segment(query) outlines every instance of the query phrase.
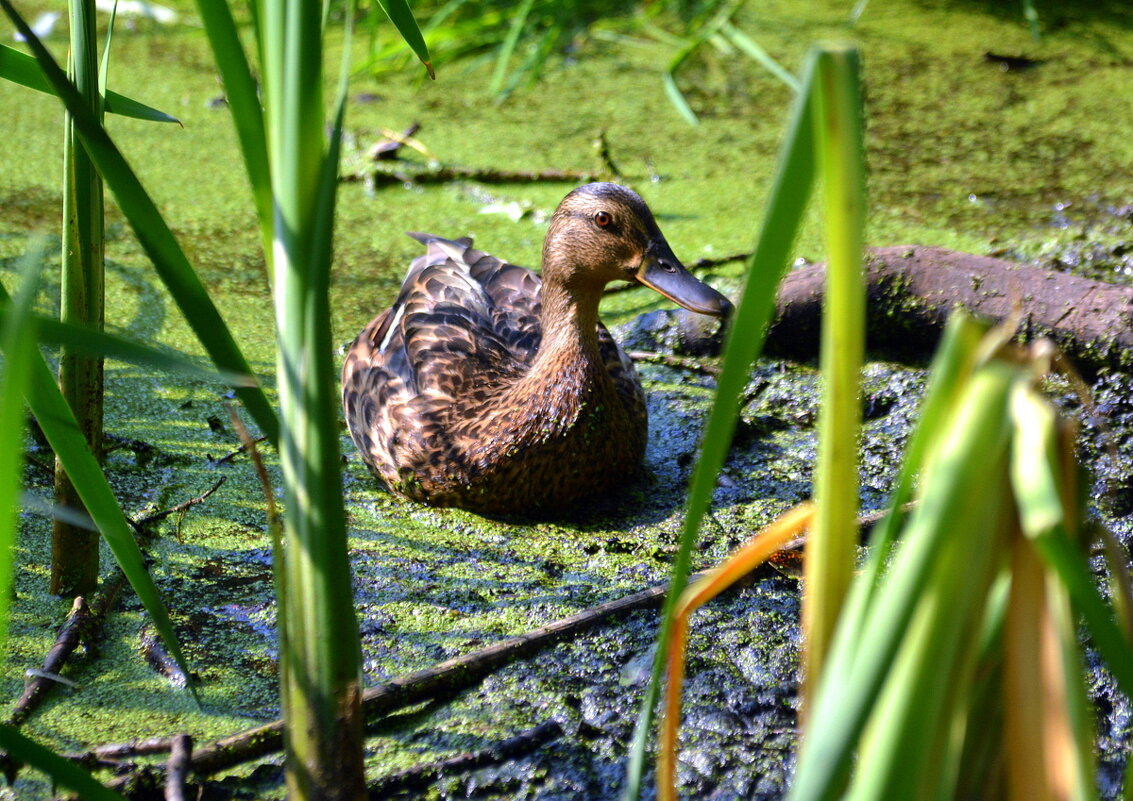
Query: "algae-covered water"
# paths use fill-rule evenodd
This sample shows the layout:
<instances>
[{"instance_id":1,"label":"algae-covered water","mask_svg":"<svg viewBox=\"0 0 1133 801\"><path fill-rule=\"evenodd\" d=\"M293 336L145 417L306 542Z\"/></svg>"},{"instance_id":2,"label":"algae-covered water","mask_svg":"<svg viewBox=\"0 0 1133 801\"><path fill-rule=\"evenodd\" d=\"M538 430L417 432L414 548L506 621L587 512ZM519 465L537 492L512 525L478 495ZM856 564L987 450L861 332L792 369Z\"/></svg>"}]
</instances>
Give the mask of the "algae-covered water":
<instances>
[{"instance_id":1,"label":"algae-covered water","mask_svg":"<svg viewBox=\"0 0 1133 801\"><path fill-rule=\"evenodd\" d=\"M1133 144L1127 114L1133 87L1133 17L1119 1L1039 5L1044 37L1033 41L1016 3L872 0L855 26L848 23L852 2L748 2L736 21L774 57L793 70L815 39L850 36L862 47L867 108L871 244L919 243L1012 256L1129 284L1132 267ZM522 170L600 168L592 142L603 130L614 162L651 205L675 252L687 261L749 250L771 179L790 91L743 55L703 48L678 78L703 124L689 126L666 99L660 77L674 47L623 19L609 36L582 38L537 84L497 104L486 93L491 64L450 64L430 83L417 70L354 78L347 120L351 169L382 131L420 122L419 140L444 164ZM23 728L59 750L187 731L202 743L276 716L274 612L262 497L248 460L215 461L236 448L222 388L113 362L107 365L107 431L152 445L151 451L115 450L107 470L128 514L168 508L227 478L208 501L162 523L151 561L200 682L200 709L138 654L143 617L135 600L125 597L97 654L84 654L67 674L79 687L59 693ZM565 521L518 525L406 504L377 487L350 450L344 479L367 681L374 684L664 580L679 528L683 491L714 382L707 376L644 364L652 421L646 473L600 507ZM516 762L453 776L403 797L614 798L648 663L655 616L646 612L501 671L467 692L382 721L367 744L373 776L484 746L553 718L565 735ZM115 35L110 87L180 117L184 128L110 118L109 128L165 214L256 369L272 383L273 320L253 210L220 85L192 5L178 1L179 23L127 20ZM681 779L686 795L699 798L778 798L793 761L798 592L794 579L769 571L697 615L690 657ZM354 182L342 185L332 301L336 342L344 343L391 300L416 245L406 230L474 236L479 246L521 264L537 265L546 218L570 185L457 183L376 189ZM751 402L703 534L698 567L711 564L776 514L809 495L814 446L814 372L806 365L764 362L754 370ZM11 287L16 262L36 233L58 246L61 113L52 99L0 83L0 280ZM118 212L110 206L107 325L139 339L196 354L201 352ZM48 523L29 512L24 520L9 652L0 673L0 698L17 698L27 669L38 667L69 604L46 595ZM863 507L883 504L923 379L917 370L875 363L868 368ZM1128 705L1105 688L1099 723L1104 791L1110 795L1130 741ZM1133 457L1128 377L1104 374L1097 389L1127 461ZM632 326L633 315L667 305L656 295L639 290L612 297L605 317ZM25 477L31 493L46 495L49 456L34 447ZM247 798L280 794L273 770L237 778ZM813 214L795 249L799 258L822 258L819 222ZM27 772L9 797L46 798L51 791ZM1103 519L1128 542L1128 511L1119 498ZM41 305L58 305L53 256ZM738 268L727 266L709 279L734 291ZM1006 70L995 56L1026 57L1029 66ZM30 1L19 7L30 18L52 6ZM1097 456L1096 431L1089 429L1085 453ZM48 40L62 54L65 32Z\"/></svg>"}]
</instances>

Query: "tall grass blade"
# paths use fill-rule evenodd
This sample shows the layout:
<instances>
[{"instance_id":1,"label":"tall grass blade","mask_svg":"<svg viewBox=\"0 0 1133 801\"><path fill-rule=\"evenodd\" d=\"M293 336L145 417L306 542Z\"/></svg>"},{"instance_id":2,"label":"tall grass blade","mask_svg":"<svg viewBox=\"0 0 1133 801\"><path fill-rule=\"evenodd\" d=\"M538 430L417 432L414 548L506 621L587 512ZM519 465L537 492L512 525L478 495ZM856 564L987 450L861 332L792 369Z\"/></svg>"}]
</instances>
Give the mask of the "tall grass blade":
<instances>
[{"instance_id":1,"label":"tall grass blade","mask_svg":"<svg viewBox=\"0 0 1133 801\"><path fill-rule=\"evenodd\" d=\"M376 0L399 33L425 67L431 79L436 77L426 44L416 21L409 6L405 0Z\"/></svg>"},{"instance_id":2,"label":"tall grass blade","mask_svg":"<svg viewBox=\"0 0 1133 801\"><path fill-rule=\"evenodd\" d=\"M1115 619L1112 609L1105 603L1090 572L1088 562L1082 558L1081 546L1071 537L1067 527L1069 523L1059 491L1059 460L1053 426L1044 425L1046 415L1039 400L1021 392L1012 407L1016 422L1015 453L1012 463L1012 483L1019 502L1022 528L1049 567L1067 589L1075 605L1084 618L1094 645L1106 661L1123 693L1133 698L1133 646L1125 636Z\"/></svg>"},{"instance_id":3,"label":"tall grass blade","mask_svg":"<svg viewBox=\"0 0 1133 801\"><path fill-rule=\"evenodd\" d=\"M189 673L170 620L159 593L146 569L143 558L132 531L98 463L87 444L70 409L59 390L49 367L38 351L33 351L25 398L50 445L70 478L90 516L110 547L117 562L149 615L171 654L185 673ZM0 285L0 303L11 305L11 299ZM5 352L6 360L13 355Z\"/></svg>"},{"instance_id":4,"label":"tall grass blade","mask_svg":"<svg viewBox=\"0 0 1133 801\"><path fill-rule=\"evenodd\" d=\"M500 48L489 90L492 94L497 95L502 91L509 61L510 61L531 10L534 4L534 0L523 0L516 12L515 17Z\"/></svg>"},{"instance_id":5,"label":"tall grass blade","mask_svg":"<svg viewBox=\"0 0 1133 801\"><path fill-rule=\"evenodd\" d=\"M5 724L0 724L0 749L19 762L29 765L46 774L55 782L73 791L84 801L125 801L121 795L105 787L84 770L45 747L28 738L15 728Z\"/></svg>"},{"instance_id":6,"label":"tall grass blade","mask_svg":"<svg viewBox=\"0 0 1133 801\"><path fill-rule=\"evenodd\" d=\"M8 46L0 44L0 77L33 90L53 95L57 94L34 57ZM104 100L104 112L149 121L181 124L177 118L115 92L106 90Z\"/></svg>"},{"instance_id":7,"label":"tall grass blade","mask_svg":"<svg viewBox=\"0 0 1133 801\"><path fill-rule=\"evenodd\" d=\"M865 281L862 267L866 202L863 132L858 51L850 48L827 48L817 54L813 89L815 141L823 188L824 225L828 250L820 358L823 387L818 426L819 435L818 458L814 479L815 523L806 546L803 608L804 654L804 680L808 686L819 678L853 572L857 540L858 472L857 444L861 418L860 375L864 352L865 306Z\"/></svg>"},{"instance_id":8,"label":"tall grass blade","mask_svg":"<svg viewBox=\"0 0 1133 801\"><path fill-rule=\"evenodd\" d=\"M664 643L668 642L674 606L685 586L699 526L711 500L717 476L731 444L741 394L747 382L751 365L761 350L774 307L775 291L788 266L788 257L809 198L814 176L814 152L810 107L807 98L813 78L815 55L810 55L803 70L803 92L796 98L764 219L748 269L746 282L732 317L715 398L704 433L700 454L692 475L680 545L674 562L658 635L652 678L642 703L629 758L624 799L635 801L639 797L646 755L665 657Z\"/></svg>"},{"instance_id":9,"label":"tall grass blade","mask_svg":"<svg viewBox=\"0 0 1133 801\"><path fill-rule=\"evenodd\" d=\"M56 93L73 116L77 133L106 182L113 190L119 206L170 293L218 369L231 373L253 375L252 371L220 314L154 203L122 155L94 116L84 108L75 88L62 72L42 44L8 0L0 0L0 5L23 35ZM239 388L236 392L263 434L273 443L278 443L279 424L273 408L259 386Z\"/></svg>"},{"instance_id":10,"label":"tall grass blade","mask_svg":"<svg viewBox=\"0 0 1133 801\"><path fill-rule=\"evenodd\" d=\"M198 0L197 5L219 71L222 77L228 104L236 130L251 188L263 239L262 243L269 277L272 257L271 234L273 223L273 205L270 174L262 111L257 84L250 67L233 18L227 2L217 2L213 0Z\"/></svg>"},{"instance_id":11,"label":"tall grass blade","mask_svg":"<svg viewBox=\"0 0 1133 801\"><path fill-rule=\"evenodd\" d=\"M22 486L23 442L25 417L23 396L29 377L32 358L35 354L36 330L31 314L38 285L38 271L42 260L43 250L32 250L21 268L22 277L10 316L0 324L0 347L7 356L0 371L0 660L6 654L13 560L17 541L19 501Z\"/></svg>"},{"instance_id":12,"label":"tall grass blade","mask_svg":"<svg viewBox=\"0 0 1133 801\"><path fill-rule=\"evenodd\" d=\"M671 59L662 78L665 90L671 102L684 119L692 125L699 125L699 119L687 101L676 82L676 72L683 63L705 40L704 38L697 38L685 44Z\"/></svg>"}]
</instances>

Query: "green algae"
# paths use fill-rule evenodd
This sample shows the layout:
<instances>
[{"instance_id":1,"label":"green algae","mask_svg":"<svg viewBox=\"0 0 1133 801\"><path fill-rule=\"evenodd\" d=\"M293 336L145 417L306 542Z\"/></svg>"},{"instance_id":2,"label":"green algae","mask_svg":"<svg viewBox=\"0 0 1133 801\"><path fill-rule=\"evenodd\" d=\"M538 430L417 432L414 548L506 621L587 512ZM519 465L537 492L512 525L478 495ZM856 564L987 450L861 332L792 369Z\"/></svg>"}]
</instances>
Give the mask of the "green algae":
<instances>
[{"instance_id":1,"label":"green algae","mask_svg":"<svg viewBox=\"0 0 1133 801\"><path fill-rule=\"evenodd\" d=\"M851 31L846 3L772 2L745 8L738 22L786 66L797 65L810 41L828 35L856 37L865 53L872 244L907 242L1003 252L1127 282L1128 231L1114 213L1131 196L1133 145L1113 98L1126 96L1133 37L1128 21L1082 5L1043 13L1050 31L1036 45L1015 14L996 14L982 4L874 2ZM224 388L109 363L107 430L154 445L149 461L123 450L109 457L110 477L129 514L140 516L201 493L223 476L226 483L203 505L161 523L149 552L200 683L201 709L152 670L138 653L142 613L128 598L114 617L98 654L83 655L68 673L81 687L58 695L26 725L29 734L62 749L185 731L202 743L277 715L274 624L264 503L248 460L215 463L239 445L228 424ZM659 79L669 48L643 39L639 48L592 40L536 87L496 105L486 94L487 70L454 66L428 85L407 74L356 78L348 121L359 151L386 129L421 121L420 139L447 164L520 169L595 169L592 139L604 129L615 161L651 204L675 251L687 262L749 249L770 178L789 96L785 87L744 60L706 52L678 77L704 124L689 128L666 101ZM400 675L663 580L680 526L683 492L711 392L712 380L663 367L645 367L652 431L646 473L592 510L560 522L489 521L461 511L424 509L390 497L352 457L344 475L368 683ZM393 716L368 743L370 766L382 773L498 740L554 716L568 732L549 757L522 759L520 768L445 779L429 797L452 797L477 786L485 797L606 797L618 782L651 644L653 616L644 614L508 669L458 697ZM143 26L116 34L111 85L184 120L185 129L114 119L110 129L159 203L258 371L269 376L274 366L273 321L255 221L227 111L213 103L221 92L200 30ZM685 783L690 790L773 798L790 765L797 593L791 581L772 575L699 614L692 643ZM342 188L333 294L335 341L346 342L395 295L405 265L420 251L405 230L475 236L479 245L519 263L537 265L546 218L569 186L553 184L379 189L349 183ZM810 490L816 376L809 368L768 362L756 369L734 456L727 465L700 551L701 565L710 564ZM0 281L35 230L54 234L59 217L58 109L51 99L0 84L9 126L0 173ZM108 323L142 340L201 354L120 216L110 208ZM45 595L46 525L26 516L9 653L0 680L4 699L18 696L25 669L39 666L69 605ZM884 498L922 377L872 365L867 384L863 503L872 509ZM606 317L621 320L668 305L651 292L633 291L609 299ZM986 51L1028 55L1043 62L1025 73L1006 72L983 58ZM804 227L796 255L822 258L817 218ZM515 201L533 209L518 221L481 211L489 204ZM26 484L46 497L44 471L29 466ZM739 266L717 270L712 283L734 287ZM45 785L26 778L20 797L46 797ZM56 304L49 280L41 306ZM1067 204L1082 214L1064 226Z\"/></svg>"}]
</instances>

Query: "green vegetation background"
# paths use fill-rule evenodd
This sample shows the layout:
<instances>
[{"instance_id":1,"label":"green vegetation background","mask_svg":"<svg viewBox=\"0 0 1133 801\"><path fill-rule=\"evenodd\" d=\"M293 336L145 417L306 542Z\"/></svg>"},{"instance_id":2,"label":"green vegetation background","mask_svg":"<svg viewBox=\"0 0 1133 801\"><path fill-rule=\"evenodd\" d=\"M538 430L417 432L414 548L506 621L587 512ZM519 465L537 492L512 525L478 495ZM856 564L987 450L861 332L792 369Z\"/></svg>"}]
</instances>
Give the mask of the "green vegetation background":
<instances>
[{"instance_id":1,"label":"green vegetation background","mask_svg":"<svg viewBox=\"0 0 1133 801\"><path fill-rule=\"evenodd\" d=\"M1133 16L1117 2L1038 6L1045 30L1041 43L1032 40L1016 3L873 0L852 29L849 2L748 2L735 21L790 70L814 39L851 36L863 47L868 125L871 245L932 244L983 253L1051 254L1076 242L1107 243L1112 212L1133 199L1133 145L1127 113L1133 80ZM605 36L580 37L568 59L553 61L541 82L497 104L487 93L490 63L446 64L431 83L413 66L352 82L347 168L358 169L380 130L421 122L420 140L445 164L520 170L597 168L593 139L604 129L614 162L652 206L672 246L686 262L749 249L762 207L789 102L789 90L745 57L704 47L682 67L678 80L703 124L689 127L665 97L660 74L674 51L626 18L604 24ZM148 456L120 448L107 458L111 476L128 512L139 515L176 504L228 476L218 493L179 521L170 518L154 551L154 570L202 679L203 713L145 664L138 652L139 610L131 600L114 619L101 655L76 676L81 689L58 697L27 725L29 733L63 749L187 730L204 742L276 714L270 588L262 498L246 460L218 468L208 460L236 449L218 388L109 363L106 431L156 446ZM632 484L622 499L567 524L503 525L457 511L428 510L392 500L351 457L346 480L369 681L379 681L662 580L679 521L685 467L711 384L652 367L644 372L655 401L648 479ZM156 199L256 368L269 375L274 360L271 307L251 202L219 82L191 4L178 1L179 24L120 20L111 61L110 88L180 117L183 129L109 117L109 129ZM334 284L335 338L344 344L393 297L408 262L419 250L406 230L475 236L479 246L521 264L537 265L545 219L569 186L460 184L368 191L357 181L342 187ZM55 100L0 82L0 279L10 286L15 262L34 233L59 236L62 114ZM538 696L553 680L518 674L451 710L406 721L373 743L372 757L387 769L539 722L558 701ZM109 206L107 325L140 339L199 354L199 348L157 282L113 205ZM11 651L0 679L0 698L15 699L27 668L38 667L68 604L46 596L48 526L29 514L20 557ZM775 467L731 472L748 490L716 514L721 536L703 546L704 565L719 558L743 536L805 494L807 424L802 433L776 433L784 458ZM607 320L666 305L652 294L634 291L610 301ZM822 259L818 227L812 220L797 247L800 258ZM533 695L526 715L482 704L483 700ZM1038 59L1033 68L1007 71L987 53ZM33 462L26 481L42 495L47 477ZM57 305L56 272L51 268L43 308ZM29 1L19 6L28 19L55 6ZM491 210L512 203L527 211L519 220ZM615 653L616 635L593 646L596 653ZM433 740L415 733L424 723L442 732ZM66 38L59 30L49 41L61 56ZM714 279L725 288L736 276L725 269ZM874 390L892 377L879 367ZM1119 269L1104 277L1129 283Z\"/></svg>"}]
</instances>

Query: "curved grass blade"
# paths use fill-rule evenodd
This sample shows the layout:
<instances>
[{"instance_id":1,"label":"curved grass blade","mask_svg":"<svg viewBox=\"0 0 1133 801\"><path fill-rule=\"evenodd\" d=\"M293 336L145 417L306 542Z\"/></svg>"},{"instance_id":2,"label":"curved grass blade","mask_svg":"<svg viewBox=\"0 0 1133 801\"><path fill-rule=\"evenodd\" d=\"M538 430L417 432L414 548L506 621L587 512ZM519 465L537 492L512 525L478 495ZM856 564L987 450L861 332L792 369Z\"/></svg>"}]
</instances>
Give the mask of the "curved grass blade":
<instances>
[{"instance_id":1,"label":"curved grass blade","mask_svg":"<svg viewBox=\"0 0 1133 801\"><path fill-rule=\"evenodd\" d=\"M699 119L688 103L676 82L676 71L692 52L702 45L705 38L698 38L686 44L680 49L667 66L662 79L665 90L671 101L681 115L692 125L699 125Z\"/></svg>"},{"instance_id":2,"label":"curved grass blade","mask_svg":"<svg viewBox=\"0 0 1133 801\"><path fill-rule=\"evenodd\" d=\"M1133 647L1121 631L1110 608L1102 598L1080 546L1069 537L1065 512L1058 490L1059 482L1053 413L1034 393L1019 392L1012 407L1015 417L1015 454L1012 463L1012 482L1018 501L1022 528L1049 567L1056 573L1084 618L1096 648L1103 656L1124 694L1133 698Z\"/></svg>"},{"instance_id":3,"label":"curved grass blade","mask_svg":"<svg viewBox=\"0 0 1133 801\"><path fill-rule=\"evenodd\" d=\"M511 58L530 13L534 5L534 0L524 0L516 13L515 17L501 46L489 90L491 94L497 95L502 91L508 63Z\"/></svg>"},{"instance_id":4,"label":"curved grass blade","mask_svg":"<svg viewBox=\"0 0 1133 801\"><path fill-rule=\"evenodd\" d=\"M34 57L13 48L0 44L0 77L33 90L53 95L57 94L48 80ZM170 115L112 91L106 91L105 96L104 112L149 121L181 124L180 120Z\"/></svg>"},{"instance_id":5,"label":"curved grass blade","mask_svg":"<svg viewBox=\"0 0 1133 801\"><path fill-rule=\"evenodd\" d=\"M674 604L684 588L690 568L692 546L713 493L717 476L731 443L741 394L747 382L750 366L761 350L774 307L775 291L787 267L788 257L810 196L815 170L811 114L808 99L816 56L812 53L803 69L803 92L796 98L787 135L778 162L778 167L768 207L748 269L746 282L732 318L715 398L703 436L701 451L691 478L681 542L674 561L655 652L652 677L643 700L630 753L623 799L634 801L639 798L647 748L665 659L665 646L671 629Z\"/></svg>"},{"instance_id":6,"label":"curved grass blade","mask_svg":"<svg viewBox=\"0 0 1133 801\"><path fill-rule=\"evenodd\" d=\"M77 131L104 180L114 193L119 207L130 223L140 243L201 343L218 368L229 373L252 375L252 371L215 305L156 206L123 156L104 129L84 105L74 86L8 0L0 0L0 5L25 37L45 75L72 116ZM261 387L237 387L236 392L263 433L274 445L278 443L279 421Z\"/></svg>"},{"instance_id":7,"label":"curved grass blade","mask_svg":"<svg viewBox=\"0 0 1133 801\"><path fill-rule=\"evenodd\" d=\"M25 318L35 325L39 342L54 346L64 346L76 352L94 356L102 356L133 364L151 366L161 371L175 373L194 379L218 382L234 386L253 386L256 379L247 375L223 372L201 366L188 357L176 351L158 349L124 337L84 326L62 322L57 319L29 313ZM0 304L0 326L17 317L18 311Z\"/></svg>"},{"instance_id":8,"label":"curved grass blade","mask_svg":"<svg viewBox=\"0 0 1133 801\"><path fill-rule=\"evenodd\" d=\"M21 269L22 277L11 314L0 326L0 347L7 356L0 372L0 660L6 653L13 559L18 531L18 516L24 446L23 440L25 417L23 397L35 352L36 330L30 311L34 302L43 250L37 248L27 258Z\"/></svg>"},{"instance_id":9,"label":"curved grass blade","mask_svg":"<svg viewBox=\"0 0 1133 801\"><path fill-rule=\"evenodd\" d=\"M146 569L142 555L127 521L70 408L60 392L52 372L39 352L34 350L31 360L25 398L50 445L72 482L88 512L110 547L120 567L151 618L157 631L185 675L189 673L170 619L156 587ZM0 303L12 303L7 293L0 285ZM10 359L12 355L5 351L5 358Z\"/></svg>"},{"instance_id":10,"label":"curved grass blade","mask_svg":"<svg viewBox=\"0 0 1133 801\"><path fill-rule=\"evenodd\" d=\"M0 723L0 747L15 760L33 767L49 776L53 781L70 789L85 801L124 801L123 797L95 780L92 776L81 768L25 736L14 727Z\"/></svg>"},{"instance_id":11,"label":"curved grass blade","mask_svg":"<svg viewBox=\"0 0 1133 801\"><path fill-rule=\"evenodd\" d=\"M800 85L799 80L781 65L750 37L730 22L724 22L719 32L735 46L796 92L799 91Z\"/></svg>"},{"instance_id":12,"label":"curved grass blade","mask_svg":"<svg viewBox=\"0 0 1133 801\"><path fill-rule=\"evenodd\" d=\"M435 79L435 72L431 62L427 46L411 10L405 0L376 0L399 33L425 67L431 79ZM527 7L531 5L529 0Z\"/></svg>"},{"instance_id":13,"label":"curved grass blade","mask_svg":"<svg viewBox=\"0 0 1133 801\"><path fill-rule=\"evenodd\" d=\"M117 0L113 0L107 27L106 39L101 60L99 71L99 85L100 93L103 98L103 106L105 109L105 98L108 82L109 59L118 5Z\"/></svg>"}]
</instances>

